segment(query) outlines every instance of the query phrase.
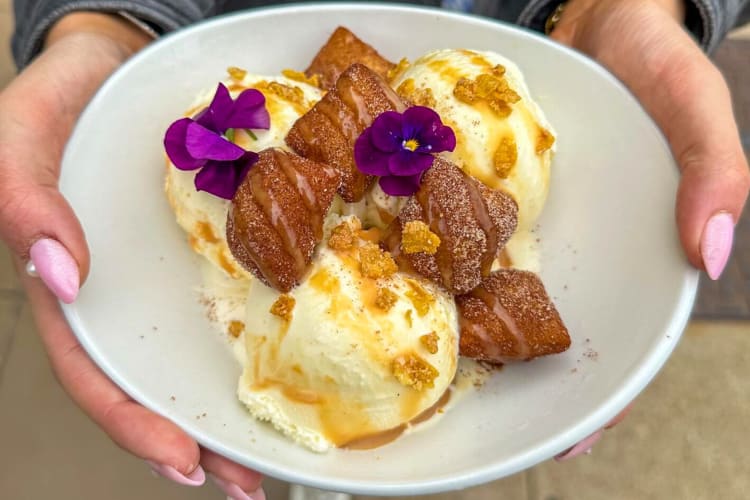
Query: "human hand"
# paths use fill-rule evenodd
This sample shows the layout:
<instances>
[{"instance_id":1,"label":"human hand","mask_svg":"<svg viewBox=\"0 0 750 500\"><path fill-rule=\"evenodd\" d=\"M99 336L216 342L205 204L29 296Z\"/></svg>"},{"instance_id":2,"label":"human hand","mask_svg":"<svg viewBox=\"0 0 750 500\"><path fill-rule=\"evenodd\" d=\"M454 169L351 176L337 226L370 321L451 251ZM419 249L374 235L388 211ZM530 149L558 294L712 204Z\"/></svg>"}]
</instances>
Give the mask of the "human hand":
<instances>
[{"instance_id":1,"label":"human hand","mask_svg":"<svg viewBox=\"0 0 750 500\"><path fill-rule=\"evenodd\" d=\"M728 261L733 241L734 225L742 212L750 186L750 175L734 118L729 90L721 74L680 24L684 15L682 0L572 0L568 5L551 37L589 55L611 70L636 96L665 134L682 173L676 208L676 217L682 245L690 262L697 268L705 270L711 279L718 279Z\"/></svg>"},{"instance_id":2,"label":"human hand","mask_svg":"<svg viewBox=\"0 0 750 500\"><path fill-rule=\"evenodd\" d=\"M734 119L729 91L720 73L681 26L684 13L683 0L572 0L568 4L551 37L592 57L610 69L637 97L665 134L682 173L676 208L676 217L682 245L690 262L696 267L705 270L711 279L718 279L728 261L733 241L734 225L740 216L750 188L750 176ZM603 434L598 431L556 458L561 459L572 458L588 450ZM610 428L622 420L629 411L630 406L604 428Z\"/></svg>"},{"instance_id":3,"label":"human hand","mask_svg":"<svg viewBox=\"0 0 750 500\"><path fill-rule=\"evenodd\" d=\"M134 402L101 372L78 343L63 316L55 296L66 302L74 301L80 284L86 277L89 266L89 255L82 229L72 210L57 188L62 152L74 124L87 102L106 78L136 49L147 42L138 31L116 18L99 14L83 14L63 19L48 36L47 49L0 94L0 235L11 249L32 306L36 323L57 378L76 403L121 447L146 461L155 472L184 485L197 486L204 484L206 472L212 474L216 482L232 499L264 499L260 475L201 447L173 423ZM41 280L32 278L23 269L31 261Z\"/></svg>"}]
</instances>

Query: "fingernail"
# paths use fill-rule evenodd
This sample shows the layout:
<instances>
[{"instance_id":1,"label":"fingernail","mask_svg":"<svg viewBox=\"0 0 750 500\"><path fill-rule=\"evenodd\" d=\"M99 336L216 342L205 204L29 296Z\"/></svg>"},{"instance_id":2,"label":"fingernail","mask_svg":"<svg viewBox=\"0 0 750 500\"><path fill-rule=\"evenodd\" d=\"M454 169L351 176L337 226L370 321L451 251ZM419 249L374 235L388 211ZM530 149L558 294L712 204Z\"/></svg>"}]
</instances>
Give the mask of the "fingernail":
<instances>
[{"instance_id":1,"label":"fingernail","mask_svg":"<svg viewBox=\"0 0 750 500\"><path fill-rule=\"evenodd\" d=\"M584 439L571 448L555 457L555 460L562 461L568 460L584 454L590 454L593 446L602 436L603 432L600 430Z\"/></svg>"},{"instance_id":2,"label":"fingernail","mask_svg":"<svg viewBox=\"0 0 750 500\"><path fill-rule=\"evenodd\" d=\"M173 481L178 484L188 486L202 486L205 482L206 476L204 471L200 465L191 473L187 476L182 474L173 467L166 465L158 464L147 460L146 462L154 473L162 477Z\"/></svg>"},{"instance_id":3,"label":"fingernail","mask_svg":"<svg viewBox=\"0 0 750 500\"><path fill-rule=\"evenodd\" d=\"M31 265L27 266L27 273L36 273L51 291L62 301L66 303L72 303L76 298L79 290L80 282L79 271L77 263L64 246L56 240L45 238L35 242L30 249Z\"/></svg>"},{"instance_id":4,"label":"fingernail","mask_svg":"<svg viewBox=\"0 0 750 500\"><path fill-rule=\"evenodd\" d=\"M707 274L713 280L717 280L722 273L726 265L730 255L732 247L734 234L734 220L731 214L725 212L721 212L711 217L706 224L701 240L700 249L701 254Z\"/></svg>"},{"instance_id":5,"label":"fingernail","mask_svg":"<svg viewBox=\"0 0 750 500\"><path fill-rule=\"evenodd\" d=\"M265 500L266 498L263 488L259 488L255 491L251 493L246 493L236 484L224 480L214 475L210 474L209 476L214 483L221 489L223 493L227 495L227 500Z\"/></svg>"}]
</instances>

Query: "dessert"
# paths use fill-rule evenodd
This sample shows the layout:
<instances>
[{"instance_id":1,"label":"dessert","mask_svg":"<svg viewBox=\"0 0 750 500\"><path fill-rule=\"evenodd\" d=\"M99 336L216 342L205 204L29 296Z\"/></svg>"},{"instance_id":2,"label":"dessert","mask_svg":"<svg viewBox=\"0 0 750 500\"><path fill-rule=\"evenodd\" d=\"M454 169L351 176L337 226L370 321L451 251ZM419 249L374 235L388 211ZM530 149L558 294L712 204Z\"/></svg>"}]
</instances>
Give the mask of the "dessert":
<instances>
[{"instance_id":1,"label":"dessert","mask_svg":"<svg viewBox=\"0 0 750 500\"><path fill-rule=\"evenodd\" d=\"M332 34L326 43L319 51L304 73L311 78L318 76L321 88L330 89L342 73L355 63L362 64L383 78L387 78L388 72L394 68L395 64L385 59L372 47L364 42L348 29L344 27L338 27Z\"/></svg>"},{"instance_id":2,"label":"dessert","mask_svg":"<svg viewBox=\"0 0 750 500\"><path fill-rule=\"evenodd\" d=\"M354 143L366 128L370 126L375 118L387 110L404 111L405 105L385 81L374 72L362 64L355 63L342 73L328 93L307 113L293 125L286 139L287 143L296 153L309 159L330 165L340 171L343 179L338 192L345 202L358 202L364 195L373 178L358 170L354 160L353 153Z\"/></svg>"},{"instance_id":3,"label":"dessert","mask_svg":"<svg viewBox=\"0 0 750 500\"><path fill-rule=\"evenodd\" d=\"M468 294L456 297L461 324L460 345L460 355L494 363L504 363L514 360L525 360L565 351L570 345L570 336L538 276L530 272L504 268L493 273Z\"/></svg>"},{"instance_id":4,"label":"dessert","mask_svg":"<svg viewBox=\"0 0 750 500\"><path fill-rule=\"evenodd\" d=\"M238 390L239 398L256 418L268 421L291 438L316 451L324 451L333 447L358 447L358 442L399 428L436 404L448 390L456 372L458 356L458 321L452 296L426 280L401 273L381 262L388 258L360 227L357 218L332 216L328 222L329 229L305 280L285 296L254 281L247 296L253 307L247 312L245 340L247 359ZM294 305L287 317L272 311L283 296L293 298ZM431 348L424 345L424 336L431 336ZM349 232L349 238L341 238L341 232Z\"/></svg>"},{"instance_id":5,"label":"dessert","mask_svg":"<svg viewBox=\"0 0 750 500\"><path fill-rule=\"evenodd\" d=\"M304 72L286 69L280 77L260 77L234 67L212 97L208 93L166 132L168 198L192 248L206 257L204 300L214 321L227 333L242 369L236 395L254 418L266 422L311 450L320 452L336 447L359 449L383 445L434 415L453 398L462 369L472 360L495 365L563 352L570 344L570 337L538 276L526 270L535 267L526 248L532 226L545 200L554 141L553 131L530 96L517 68L497 54L448 49L394 65L346 29L338 29Z\"/></svg>"},{"instance_id":6,"label":"dessert","mask_svg":"<svg viewBox=\"0 0 750 500\"><path fill-rule=\"evenodd\" d=\"M452 293L457 295L469 292L480 284L483 278L488 276L498 255L515 230L516 224L517 205L513 199L504 193L486 188L483 184L468 176L447 160L436 158L432 168L425 173L420 189L409 199L391 228L388 243L391 250L400 260L420 274L442 285ZM409 226L413 227L414 222L421 222L433 235L434 239L440 242L433 251L414 251L404 244L410 237Z\"/></svg>"},{"instance_id":7,"label":"dessert","mask_svg":"<svg viewBox=\"0 0 750 500\"><path fill-rule=\"evenodd\" d=\"M521 231L531 229L541 212L548 193L550 169L555 140L554 131L531 96L521 72L517 65L496 53L458 49L446 49L431 52L419 58L397 74L391 83L402 97L415 103L432 107L456 133L457 148L445 156L458 165L468 174L493 189L500 189L514 197L519 207L518 226Z\"/></svg>"},{"instance_id":8,"label":"dessert","mask_svg":"<svg viewBox=\"0 0 750 500\"><path fill-rule=\"evenodd\" d=\"M286 293L297 285L307 272L316 246L323 237L323 218L330 207L341 178L338 171L326 165L317 163L279 149L270 148L261 152L258 161L245 178L233 198L226 225L227 239L232 255L248 270L267 285Z\"/></svg>"}]
</instances>

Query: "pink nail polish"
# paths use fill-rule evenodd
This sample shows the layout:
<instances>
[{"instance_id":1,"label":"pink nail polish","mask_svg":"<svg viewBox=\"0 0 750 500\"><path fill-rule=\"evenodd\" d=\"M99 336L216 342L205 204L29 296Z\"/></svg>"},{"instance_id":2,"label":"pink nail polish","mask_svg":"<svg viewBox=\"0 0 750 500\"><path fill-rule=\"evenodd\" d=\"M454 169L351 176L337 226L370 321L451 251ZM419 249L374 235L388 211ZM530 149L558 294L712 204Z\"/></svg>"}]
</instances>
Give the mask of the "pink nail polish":
<instances>
[{"instance_id":1,"label":"pink nail polish","mask_svg":"<svg viewBox=\"0 0 750 500\"><path fill-rule=\"evenodd\" d=\"M223 493L227 495L228 500L267 500L263 488L258 488L255 492L249 493L244 492L238 485L231 483L211 474L209 476L214 483L221 489Z\"/></svg>"},{"instance_id":2,"label":"pink nail polish","mask_svg":"<svg viewBox=\"0 0 750 500\"><path fill-rule=\"evenodd\" d=\"M731 214L725 212L721 212L711 217L706 224L701 240L700 249L701 254L707 274L713 280L717 280L723 272L731 253L734 235L734 220Z\"/></svg>"},{"instance_id":3,"label":"pink nail polish","mask_svg":"<svg viewBox=\"0 0 750 500\"><path fill-rule=\"evenodd\" d=\"M555 460L559 461L563 461L571 459L583 454L590 454L593 445L601 439L603 432L600 430L584 439L571 448L555 457Z\"/></svg>"},{"instance_id":4,"label":"pink nail polish","mask_svg":"<svg viewBox=\"0 0 750 500\"><path fill-rule=\"evenodd\" d=\"M35 242L30 249L30 258L36 273L53 293L62 301L66 303L72 303L76 298L79 291L80 281L79 271L77 263L65 247L57 241L49 238L44 238Z\"/></svg>"},{"instance_id":5,"label":"pink nail polish","mask_svg":"<svg viewBox=\"0 0 750 500\"><path fill-rule=\"evenodd\" d=\"M178 484L188 486L202 486L205 482L206 476L204 471L200 465L191 473L187 476L182 474L173 467L166 465L158 464L147 460L146 462L154 473L164 478L171 480Z\"/></svg>"}]
</instances>

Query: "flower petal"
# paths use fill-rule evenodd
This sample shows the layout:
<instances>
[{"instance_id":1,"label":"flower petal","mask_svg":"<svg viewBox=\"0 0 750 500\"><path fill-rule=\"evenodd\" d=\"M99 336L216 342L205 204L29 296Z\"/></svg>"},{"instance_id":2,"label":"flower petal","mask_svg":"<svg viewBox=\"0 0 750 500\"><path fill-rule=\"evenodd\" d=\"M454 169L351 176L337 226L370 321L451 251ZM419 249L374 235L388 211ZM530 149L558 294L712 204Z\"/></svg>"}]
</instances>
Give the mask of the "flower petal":
<instances>
[{"instance_id":1,"label":"flower petal","mask_svg":"<svg viewBox=\"0 0 750 500\"><path fill-rule=\"evenodd\" d=\"M390 155L388 162L388 174L399 176L410 176L419 174L430 168L434 161L434 157L429 154L423 154L406 150L402 150L397 153Z\"/></svg>"},{"instance_id":2,"label":"flower petal","mask_svg":"<svg viewBox=\"0 0 750 500\"><path fill-rule=\"evenodd\" d=\"M254 129L270 129L270 115L265 106L266 100L264 95L259 91L255 89L247 89L240 94L235 101L231 114L225 124L229 128Z\"/></svg>"},{"instance_id":3,"label":"flower petal","mask_svg":"<svg viewBox=\"0 0 750 500\"><path fill-rule=\"evenodd\" d=\"M422 106L414 106L403 112L403 132L405 139L417 139L421 144L439 127L443 125L438 114L430 108Z\"/></svg>"},{"instance_id":4,"label":"flower petal","mask_svg":"<svg viewBox=\"0 0 750 500\"><path fill-rule=\"evenodd\" d=\"M226 123L232 112L234 104L228 89L221 83L219 83L215 94L209 106L198 114L195 119L199 124L212 131L222 134L230 127Z\"/></svg>"},{"instance_id":5,"label":"flower petal","mask_svg":"<svg viewBox=\"0 0 750 500\"><path fill-rule=\"evenodd\" d=\"M416 151L423 152L437 153L447 151L454 151L456 144L456 137L452 128L441 124L429 137L423 138L420 144L420 148Z\"/></svg>"},{"instance_id":6,"label":"flower petal","mask_svg":"<svg viewBox=\"0 0 750 500\"><path fill-rule=\"evenodd\" d=\"M357 168L365 174L376 175L389 175L389 170L388 166L390 154L385 153L374 147L371 140L372 128L370 127L361 134L355 143L354 150L354 157Z\"/></svg>"},{"instance_id":7,"label":"flower petal","mask_svg":"<svg viewBox=\"0 0 750 500\"><path fill-rule=\"evenodd\" d=\"M385 176L380 178L379 183L382 190L387 194L391 196L411 196L417 192L421 183L422 173L421 173L410 176Z\"/></svg>"},{"instance_id":8,"label":"flower petal","mask_svg":"<svg viewBox=\"0 0 750 500\"><path fill-rule=\"evenodd\" d=\"M374 147L383 152L393 153L401 149L404 138L402 135L402 125L403 119L401 114L393 111L387 111L382 113L375 119L370 128L370 140Z\"/></svg>"},{"instance_id":9,"label":"flower petal","mask_svg":"<svg viewBox=\"0 0 750 500\"><path fill-rule=\"evenodd\" d=\"M188 151L186 147L186 140L188 127L194 122L189 118L183 118L173 123L168 129L165 134L164 145L166 153L172 163L180 170L193 170L201 167L205 162L205 160L192 156Z\"/></svg>"},{"instance_id":10,"label":"flower petal","mask_svg":"<svg viewBox=\"0 0 750 500\"><path fill-rule=\"evenodd\" d=\"M224 199L231 200L239 187L244 180L251 166L258 161L258 154L251 152L247 152L241 159L231 162L227 162L209 161L206 165L195 177L195 186L197 190L204 191Z\"/></svg>"},{"instance_id":11,"label":"flower petal","mask_svg":"<svg viewBox=\"0 0 750 500\"><path fill-rule=\"evenodd\" d=\"M206 128L197 122L194 122L188 125L185 143L187 151L192 157L196 158L221 161L231 161L239 159L245 153L244 149L234 144L218 134Z\"/></svg>"}]
</instances>

